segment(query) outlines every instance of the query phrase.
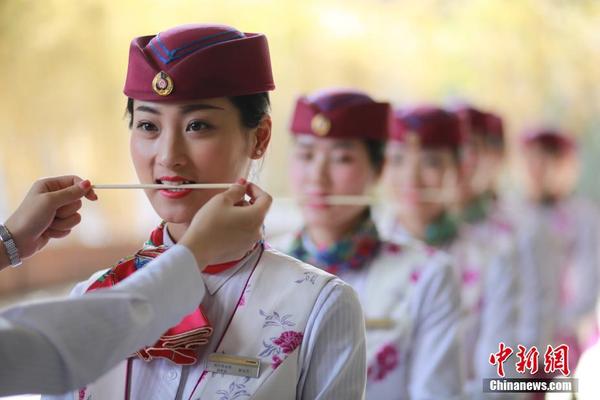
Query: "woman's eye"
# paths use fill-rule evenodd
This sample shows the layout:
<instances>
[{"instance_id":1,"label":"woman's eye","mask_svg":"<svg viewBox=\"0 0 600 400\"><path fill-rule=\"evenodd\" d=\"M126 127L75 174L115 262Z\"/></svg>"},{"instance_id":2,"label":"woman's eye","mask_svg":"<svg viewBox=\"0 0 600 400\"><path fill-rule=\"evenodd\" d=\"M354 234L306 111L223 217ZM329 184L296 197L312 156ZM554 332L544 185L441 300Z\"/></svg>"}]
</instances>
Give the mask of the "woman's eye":
<instances>
[{"instance_id":1,"label":"woman's eye","mask_svg":"<svg viewBox=\"0 0 600 400\"><path fill-rule=\"evenodd\" d=\"M139 122L136 126L136 128L141 130L144 131L154 131L158 130L156 126L152 123L148 122Z\"/></svg>"},{"instance_id":2,"label":"woman's eye","mask_svg":"<svg viewBox=\"0 0 600 400\"><path fill-rule=\"evenodd\" d=\"M440 158L436 157L424 157L423 162L425 166L436 168L440 168L442 165L442 161Z\"/></svg>"},{"instance_id":3,"label":"woman's eye","mask_svg":"<svg viewBox=\"0 0 600 400\"><path fill-rule=\"evenodd\" d=\"M313 157L313 155L311 152L305 151L300 151L296 152L296 157L301 160L306 161L311 161Z\"/></svg>"},{"instance_id":4,"label":"woman's eye","mask_svg":"<svg viewBox=\"0 0 600 400\"><path fill-rule=\"evenodd\" d=\"M390 157L391 163L399 165L403 163L404 159L403 155L401 154L394 154Z\"/></svg>"},{"instance_id":5,"label":"woman's eye","mask_svg":"<svg viewBox=\"0 0 600 400\"><path fill-rule=\"evenodd\" d=\"M199 131L208 129L212 126L204 122L200 121L191 121L186 128L186 131Z\"/></svg>"},{"instance_id":6,"label":"woman's eye","mask_svg":"<svg viewBox=\"0 0 600 400\"><path fill-rule=\"evenodd\" d=\"M332 157L333 162L340 163L344 164L353 162L354 161L354 157L352 155L348 154L337 154Z\"/></svg>"}]
</instances>

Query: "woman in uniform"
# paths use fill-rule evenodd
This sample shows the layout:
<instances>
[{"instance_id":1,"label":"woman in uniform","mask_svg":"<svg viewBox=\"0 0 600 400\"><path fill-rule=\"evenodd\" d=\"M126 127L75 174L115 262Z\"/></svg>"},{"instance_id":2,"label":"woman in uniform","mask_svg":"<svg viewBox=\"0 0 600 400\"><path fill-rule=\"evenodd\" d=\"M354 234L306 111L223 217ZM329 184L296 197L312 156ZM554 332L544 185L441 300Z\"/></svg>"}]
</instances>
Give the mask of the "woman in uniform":
<instances>
[{"instance_id":1,"label":"woman in uniform","mask_svg":"<svg viewBox=\"0 0 600 400\"><path fill-rule=\"evenodd\" d=\"M361 399L366 381L364 324L360 305L352 288L331 275L267 248L259 241L241 259L207 267L203 272L206 294L201 304L155 343L150 343L126 361L76 393L68 394L63 398L95 399L240 399ZM248 175L251 162L264 157L271 135L268 91L274 90L267 41L263 34L244 33L232 27L219 25L183 25L154 35L135 38L131 44L125 90L131 130L131 155L140 183L177 185L187 183L230 183ZM145 265L148 261L176 243L186 231L196 211L219 191L176 189L146 190L151 205L163 221L140 251L107 271L101 271L75 287L74 296L112 285ZM250 195L261 190L250 184ZM245 229L241 225L230 229Z\"/></svg>"}]
</instances>

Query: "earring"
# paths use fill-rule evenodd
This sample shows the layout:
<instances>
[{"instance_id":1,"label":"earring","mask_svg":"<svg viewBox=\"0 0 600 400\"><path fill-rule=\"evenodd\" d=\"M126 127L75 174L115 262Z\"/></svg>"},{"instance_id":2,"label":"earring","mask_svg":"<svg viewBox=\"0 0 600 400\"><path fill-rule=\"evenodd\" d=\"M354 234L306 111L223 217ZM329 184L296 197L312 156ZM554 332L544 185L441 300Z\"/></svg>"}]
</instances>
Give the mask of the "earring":
<instances>
[{"instance_id":1,"label":"earring","mask_svg":"<svg viewBox=\"0 0 600 400\"><path fill-rule=\"evenodd\" d=\"M257 149L256 151L256 155L258 156L262 156L263 152L261 149Z\"/></svg>"}]
</instances>

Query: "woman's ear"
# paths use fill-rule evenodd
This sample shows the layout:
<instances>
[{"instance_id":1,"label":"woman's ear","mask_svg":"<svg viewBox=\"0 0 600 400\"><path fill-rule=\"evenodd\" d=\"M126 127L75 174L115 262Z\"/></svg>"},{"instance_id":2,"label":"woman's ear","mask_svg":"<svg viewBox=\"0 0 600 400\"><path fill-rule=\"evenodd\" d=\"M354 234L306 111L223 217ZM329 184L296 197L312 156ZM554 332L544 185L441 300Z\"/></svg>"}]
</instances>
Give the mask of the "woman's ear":
<instances>
[{"instance_id":1,"label":"woman's ear","mask_svg":"<svg viewBox=\"0 0 600 400\"><path fill-rule=\"evenodd\" d=\"M255 139L252 146L250 158L255 160L263 157L265 153L271 138L272 122L270 115L266 115L260 120L259 124L255 130Z\"/></svg>"}]
</instances>

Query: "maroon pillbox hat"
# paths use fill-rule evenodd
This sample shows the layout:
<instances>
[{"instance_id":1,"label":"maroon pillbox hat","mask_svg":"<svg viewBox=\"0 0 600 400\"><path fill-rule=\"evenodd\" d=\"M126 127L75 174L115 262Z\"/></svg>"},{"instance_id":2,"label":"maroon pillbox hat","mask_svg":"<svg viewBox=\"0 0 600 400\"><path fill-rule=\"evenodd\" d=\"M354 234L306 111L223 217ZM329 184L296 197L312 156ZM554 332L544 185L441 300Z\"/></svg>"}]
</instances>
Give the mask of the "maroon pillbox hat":
<instances>
[{"instance_id":1,"label":"maroon pillbox hat","mask_svg":"<svg viewBox=\"0 0 600 400\"><path fill-rule=\"evenodd\" d=\"M489 121L489 114L486 112L469 105L465 105L454 108L453 111L460 120L464 130L463 134L465 138L472 137L479 137L484 138L488 135Z\"/></svg>"},{"instance_id":2,"label":"maroon pillbox hat","mask_svg":"<svg viewBox=\"0 0 600 400\"><path fill-rule=\"evenodd\" d=\"M523 136L523 142L525 146L538 145L542 147L546 151L554 153L561 154L573 149L576 147L575 141L568 135L552 128L538 128L527 131Z\"/></svg>"},{"instance_id":3,"label":"maroon pillbox hat","mask_svg":"<svg viewBox=\"0 0 600 400\"><path fill-rule=\"evenodd\" d=\"M124 92L130 98L147 101L184 101L205 98L223 97L245 95L269 91L275 88L273 80L267 39L263 34L251 33L243 33L229 26L210 24L192 24L178 26L155 35L135 38L130 45L129 62Z\"/></svg>"},{"instance_id":4,"label":"maroon pillbox hat","mask_svg":"<svg viewBox=\"0 0 600 400\"><path fill-rule=\"evenodd\" d=\"M390 105L386 102L377 102L363 92L352 90L335 89L322 91L310 96L302 96L297 100L291 124L291 130L293 134L309 134L322 137L364 139L370 139L383 141L387 140L390 118Z\"/></svg>"},{"instance_id":5,"label":"maroon pillbox hat","mask_svg":"<svg viewBox=\"0 0 600 400\"><path fill-rule=\"evenodd\" d=\"M395 111L394 120L390 134L390 139L399 142L418 141L421 147L426 148L447 148L455 151L459 150L463 142L463 138L460 119L451 112L435 106L423 105L411 109Z\"/></svg>"},{"instance_id":6,"label":"maroon pillbox hat","mask_svg":"<svg viewBox=\"0 0 600 400\"><path fill-rule=\"evenodd\" d=\"M495 144L499 146L503 146L505 139L504 125L503 121L501 117L493 113L487 113L487 135L488 143Z\"/></svg>"}]
</instances>

